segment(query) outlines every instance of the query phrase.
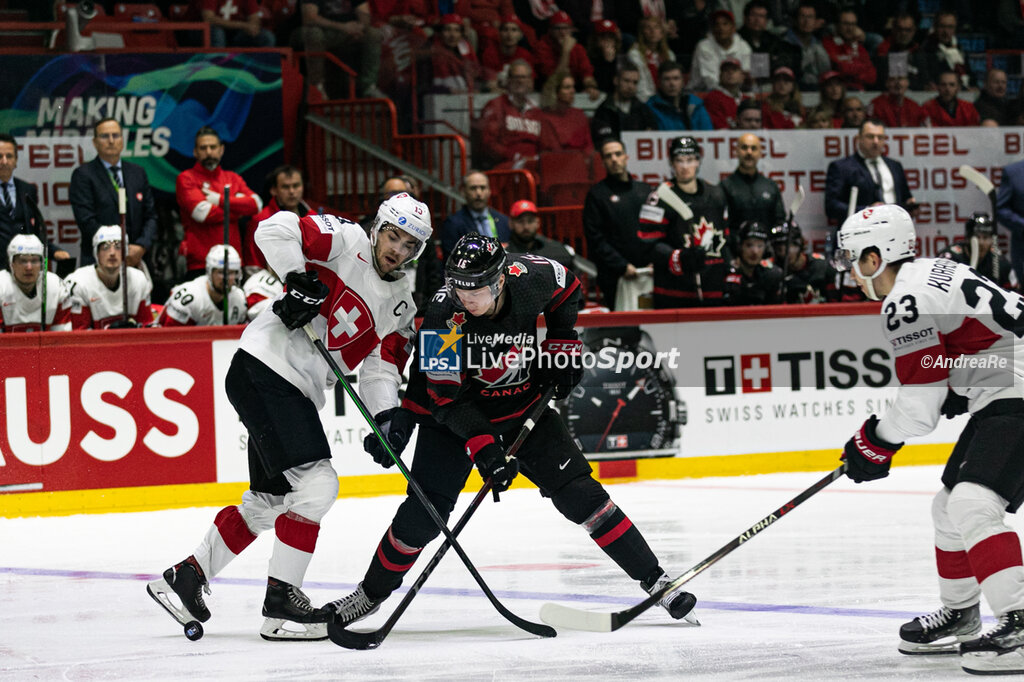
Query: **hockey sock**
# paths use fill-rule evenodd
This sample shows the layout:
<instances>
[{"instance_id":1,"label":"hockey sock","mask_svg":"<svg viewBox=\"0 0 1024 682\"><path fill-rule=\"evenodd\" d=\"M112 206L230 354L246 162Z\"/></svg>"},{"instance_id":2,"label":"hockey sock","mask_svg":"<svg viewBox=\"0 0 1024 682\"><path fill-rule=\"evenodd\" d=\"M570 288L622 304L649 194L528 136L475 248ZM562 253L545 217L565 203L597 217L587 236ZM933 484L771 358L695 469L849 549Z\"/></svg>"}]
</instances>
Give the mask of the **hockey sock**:
<instances>
[{"instance_id":1,"label":"hockey sock","mask_svg":"<svg viewBox=\"0 0 1024 682\"><path fill-rule=\"evenodd\" d=\"M363 582L363 588L369 598L375 601L381 600L387 597L402 584L405 574L412 568L422 549L410 546L395 538L390 526L379 544L377 550L365 575Z\"/></svg>"},{"instance_id":2,"label":"hockey sock","mask_svg":"<svg viewBox=\"0 0 1024 682\"><path fill-rule=\"evenodd\" d=\"M963 609L978 603L981 595L981 590L969 561L963 539L949 517L947 510L949 498L949 490L943 487L933 499L932 508L937 573L939 577L939 590L941 602L950 608Z\"/></svg>"},{"instance_id":3,"label":"hockey sock","mask_svg":"<svg viewBox=\"0 0 1024 682\"><path fill-rule=\"evenodd\" d=\"M653 571L658 570L658 561L640 532L629 519L611 500L608 500L581 524L600 548L632 578L639 581L648 577Z\"/></svg>"},{"instance_id":4,"label":"hockey sock","mask_svg":"<svg viewBox=\"0 0 1024 682\"><path fill-rule=\"evenodd\" d=\"M302 586L305 573L314 551L320 527L318 523L291 512L279 516L275 523L276 537L268 571L269 576L288 583L296 587Z\"/></svg>"},{"instance_id":5,"label":"hockey sock","mask_svg":"<svg viewBox=\"0 0 1024 682\"><path fill-rule=\"evenodd\" d=\"M201 543L194 553L197 562L208 580L219 574L230 562L256 539L256 535L251 532L244 520L237 506L229 506L219 511Z\"/></svg>"}]
</instances>

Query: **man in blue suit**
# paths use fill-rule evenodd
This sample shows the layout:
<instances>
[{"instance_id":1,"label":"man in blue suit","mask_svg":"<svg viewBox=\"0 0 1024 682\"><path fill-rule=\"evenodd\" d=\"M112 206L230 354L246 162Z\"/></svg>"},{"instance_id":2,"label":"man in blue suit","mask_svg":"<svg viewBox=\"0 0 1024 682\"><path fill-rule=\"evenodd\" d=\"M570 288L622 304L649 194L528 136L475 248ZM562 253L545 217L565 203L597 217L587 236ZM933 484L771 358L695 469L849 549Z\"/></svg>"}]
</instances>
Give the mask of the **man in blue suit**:
<instances>
[{"instance_id":1,"label":"man in blue suit","mask_svg":"<svg viewBox=\"0 0 1024 682\"><path fill-rule=\"evenodd\" d=\"M75 169L71 179L69 197L73 212L82 238L79 265L88 265L94 262L91 246L93 235L100 226L120 224L117 188L124 187L126 194L126 227L128 238L128 247L126 261L129 266L138 267L144 255L152 246L157 234L157 218L153 196L146 173L141 166L121 160L124 144L122 128L114 118L105 118L95 124L93 142L98 154L97 158Z\"/></svg>"},{"instance_id":2,"label":"man in blue suit","mask_svg":"<svg viewBox=\"0 0 1024 682\"><path fill-rule=\"evenodd\" d=\"M505 246L510 240L510 224L507 216L488 207L491 191L488 176L477 170L470 170L462 179L460 189L466 202L463 208L449 216L444 222L441 229L442 256L445 260L463 234L476 233L496 238Z\"/></svg>"},{"instance_id":3,"label":"man in blue suit","mask_svg":"<svg viewBox=\"0 0 1024 682\"><path fill-rule=\"evenodd\" d=\"M1006 228L1010 236L1010 262L1019 282L1024 282L1022 278L1024 274L1024 159L1008 165L1004 167L1001 182L997 192L996 210L998 224Z\"/></svg>"},{"instance_id":4,"label":"man in blue suit","mask_svg":"<svg viewBox=\"0 0 1024 682\"><path fill-rule=\"evenodd\" d=\"M870 119L861 124L856 141L857 151L852 155L830 163L827 170L825 193L825 207L828 218L840 224L852 213L872 205L897 204L913 214L917 206L911 194L902 165L897 161L882 156L886 138L884 125L876 120ZM858 186L858 194L854 210L849 209L850 189Z\"/></svg>"}]
</instances>

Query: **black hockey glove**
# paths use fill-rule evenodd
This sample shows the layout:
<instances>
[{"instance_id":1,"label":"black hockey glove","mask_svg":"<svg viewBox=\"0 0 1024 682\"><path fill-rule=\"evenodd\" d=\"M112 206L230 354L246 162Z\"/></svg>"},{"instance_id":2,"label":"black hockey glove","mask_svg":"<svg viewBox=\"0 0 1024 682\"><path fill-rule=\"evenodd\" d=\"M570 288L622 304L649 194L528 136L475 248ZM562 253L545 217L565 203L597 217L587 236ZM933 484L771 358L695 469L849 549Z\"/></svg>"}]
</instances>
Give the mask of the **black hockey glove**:
<instances>
[{"instance_id":1,"label":"black hockey glove","mask_svg":"<svg viewBox=\"0 0 1024 682\"><path fill-rule=\"evenodd\" d=\"M946 397L940 408L941 414L948 419L952 419L968 412L968 400L966 396L962 396L956 393L950 388L948 388Z\"/></svg>"},{"instance_id":2,"label":"black hockey glove","mask_svg":"<svg viewBox=\"0 0 1024 682\"><path fill-rule=\"evenodd\" d=\"M539 380L544 385L554 387L554 396L556 400L566 399L583 378L582 351L582 343L574 329L568 330L549 330L546 338L541 347L541 352L544 358L540 366Z\"/></svg>"},{"instance_id":3,"label":"black hockey glove","mask_svg":"<svg viewBox=\"0 0 1024 682\"><path fill-rule=\"evenodd\" d=\"M895 444L889 443L878 437L876 431L878 420L876 416L872 415L846 444L841 459L847 462L846 475L857 483L880 479L888 476L892 457L903 445L903 443Z\"/></svg>"},{"instance_id":4,"label":"black hockey glove","mask_svg":"<svg viewBox=\"0 0 1024 682\"><path fill-rule=\"evenodd\" d=\"M677 276L681 276L685 273L694 274L703 271L705 260L705 252L703 248L699 247L688 247L673 250L669 259L669 269L670 273Z\"/></svg>"},{"instance_id":5,"label":"black hockey glove","mask_svg":"<svg viewBox=\"0 0 1024 682\"><path fill-rule=\"evenodd\" d=\"M395 455L400 456L408 443L416 424L414 416L411 411L397 407L385 410L377 414L374 419ZM364 439L364 450L371 455L374 461L386 469L393 466L395 462L384 447L375 433L371 431Z\"/></svg>"},{"instance_id":6,"label":"black hockey glove","mask_svg":"<svg viewBox=\"0 0 1024 682\"><path fill-rule=\"evenodd\" d=\"M108 329L118 329L139 328L140 326L135 320L131 318L125 319L120 319L113 322L109 325Z\"/></svg>"},{"instance_id":7,"label":"black hockey glove","mask_svg":"<svg viewBox=\"0 0 1024 682\"><path fill-rule=\"evenodd\" d=\"M491 480L493 491L499 493L508 489L519 471L518 460L514 457L507 460L503 449L490 434L472 437L466 443L466 453L475 464L484 481Z\"/></svg>"},{"instance_id":8,"label":"black hockey glove","mask_svg":"<svg viewBox=\"0 0 1024 682\"><path fill-rule=\"evenodd\" d=\"M273 303L272 310L279 317L288 329L293 330L301 328L316 317L322 304L326 299L330 292L329 288L318 280L317 272L311 270L305 273L293 272L288 273L285 279L286 289L285 296Z\"/></svg>"}]
</instances>

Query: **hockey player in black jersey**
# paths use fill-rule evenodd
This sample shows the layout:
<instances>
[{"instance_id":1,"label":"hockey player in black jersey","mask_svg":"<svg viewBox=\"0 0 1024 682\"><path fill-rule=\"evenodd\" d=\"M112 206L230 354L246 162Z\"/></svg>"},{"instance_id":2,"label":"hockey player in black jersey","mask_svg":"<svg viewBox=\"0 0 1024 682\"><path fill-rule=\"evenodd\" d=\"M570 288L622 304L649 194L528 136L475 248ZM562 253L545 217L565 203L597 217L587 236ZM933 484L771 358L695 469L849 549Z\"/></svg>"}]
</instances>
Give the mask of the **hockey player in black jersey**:
<instances>
[{"instance_id":1,"label":"hockey player in black jersey","mask_svg":"<svg viewBox=\"0 0 1024 682\"><path fill-rule=\"evenodd\" d=\"M1017 283L1008 260L1001 255L995 243L995 226L990 216L983 212L974 212L965 223L965 240L952 245L938 254L938 258L946 258L969 265L980 274L995 282L1005 289L1017 289Z\"/></svg>"},{"instance_id":2,"label":"hockey player in black jersey","mask_svg":"<svg viewBox=\"0 0 1024 682\"><path fill-rule=\"evenodd\" d=\"M403 406L397 413L377 415L391 447L400 454L410 436L409 414L421 424L411 472L443 519L447 519L475 464L483 480L491 479L494 491L506 491L521 470L567 519L583 527L602 550L649 593L670 580L642 535L592 475L591 466L575 444L558 414L549 407L515 457L506 461L503 438L515 436L546 386L553 386L556 399L566 398L582 377L581 346L575 328L580 281L560 264L529 254L509 258L495 238L472 234L462 237L445 263L446 287L437 293L428 307L420 333L436 330L461 344L461 369L419 371L422 361L417 357ZM355 592L328 605L336 611L335 621L344 626L371 613L400 585L425 545L440 533L416 496L409 495L401 504ZM675 619L690 615L696 600L691 593L676 591L660 602ZM372 433L363 444L378 463L388 467L392 460ZM543 314L548 332L539 352L555 365L526 357L537 349L537 319Z\"/></svg>"},{"instance_id":3,"label":"hockey player in black jersey","mask_svg":"<svg viewBox=\"0 0 1024 682\"><path fill-rule=\"evenodd\" d=\"M738 235L739 255L734 262L735 276L727 277L727 301L733 305L757 305L778 303L780 287L783 275L781 270L765 258L765 250L768 238L768 231L757 221L747 221L740 226ZM739 280L733 285L733 279Z\"/></svg>"},{"instance_id":4,"label":"hockey player in black jersey","mask_svg":"<svg viewBox=\"0 0 1024 682\"><path fill-rule=\"evenodd\" d=\"M783 273L782 303L813 303L839 300L836 271L828 262L824 255L808 250L806 241L798 224L791 219L772 228L769 237L774 263Z\"/></svg>"}]
</instances>

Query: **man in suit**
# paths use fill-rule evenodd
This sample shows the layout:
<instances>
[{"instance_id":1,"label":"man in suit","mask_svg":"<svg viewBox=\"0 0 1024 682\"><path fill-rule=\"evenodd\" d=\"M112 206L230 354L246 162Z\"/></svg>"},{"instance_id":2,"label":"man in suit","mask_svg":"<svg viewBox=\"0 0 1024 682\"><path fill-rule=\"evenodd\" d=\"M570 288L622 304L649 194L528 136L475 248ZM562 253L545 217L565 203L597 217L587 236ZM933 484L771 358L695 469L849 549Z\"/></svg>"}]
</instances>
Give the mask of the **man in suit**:
<instances>
[{"instance_id":1,"label":"man in suit","mask_svg":"<svg viewBox=\"0 0 1024 682\"><path fill-rule=\"evenodd\" d=\"M13 136L0 132L0 268L8 268L7 247L13 237L19 234L41 235L41 225L43 218L37 207L38 203L38 195L36 187L13 176L17 163L17 145ZM66 260L71 257L68 252L57 248L52 242L48 242L48 256L55 260Z\"/></svg>"},{"instance_id":2,"label":"man in suit","mask_svg":"<svg viewBox=\"0 0 1024 682\"><path fill-rule=\"evenodd\" d=\"M510 230L509 217L488 207L491 191L488 176L477 170L470 170L462 179L460 190L466 202L463 208L449 216L443 223L441 231L442 255L445 260L463 234L476 233L496 238L504 245L508 243L510 238Z\"/></svg>"},{"instance_id":3,"label":"man in suit","mask_svg":"<svg viewBox=\"0 0 1024 682\"><path fill-rule=\"evenodd\" d=\"M996 207L998 224L1006 229L1010 235L1010 261L1018 282L1022 282L1024 273L1024 159L1005 166L997 193Z\"/></svg>"},{"instance_id":4,"label":"man in suit","mask_svg":"<svg viewBox=\"0 0 1024 682\"><path fill-rule=\"evenodd\" d=\"M79 265L89 265L94 263L91 246L93 236L101 225L120 225L118 189L124 187L126 195L126 227L128 238L126 262L129 266L139 267L144 255L152 246L157 234L157 218L153 196L146 173L141 166L120 159L125 145L120 123L112 118L104 118L94 125L93 144L97 151L97 158L75 169L70 182L69 198L82 239Z\"/></svg>"},{"instance_id":5,"label":"man in suit","mask_svg":"<svg viewBox=\"0 0 1024 682\"><path fill-rule=\"evenodd\" d=\"M911 194L902 165L897 161L882 156L886 138L884 125L876 119L868 119L861 124L856 140L857 150L854 154L830 163L827 170L825 196L827 218L841 224L849 214L870 206L885 204L897 204L913 214L917 209L917 204ZM849 210L850 189L855 186L859 188L855 209Z\"/></svg>"}]
</instances>

